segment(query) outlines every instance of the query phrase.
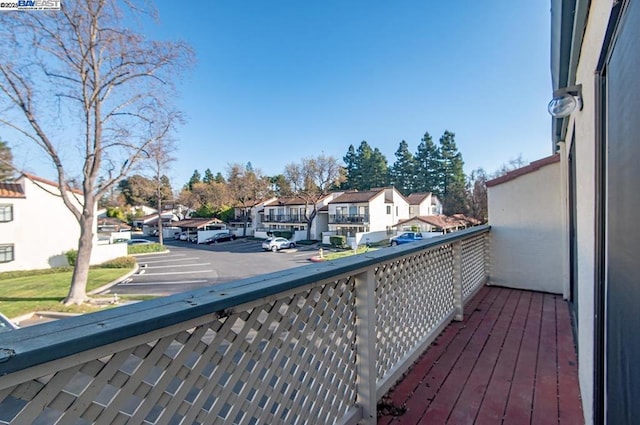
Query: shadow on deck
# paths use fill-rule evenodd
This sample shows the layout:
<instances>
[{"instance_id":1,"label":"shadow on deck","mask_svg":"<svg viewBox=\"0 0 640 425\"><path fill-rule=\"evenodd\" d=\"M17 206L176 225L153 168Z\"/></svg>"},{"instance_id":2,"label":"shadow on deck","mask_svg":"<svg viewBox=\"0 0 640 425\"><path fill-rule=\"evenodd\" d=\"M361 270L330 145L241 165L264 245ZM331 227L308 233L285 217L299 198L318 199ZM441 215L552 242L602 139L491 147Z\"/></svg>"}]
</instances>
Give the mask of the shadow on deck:
<instances>
[{"instance_id":1,"label":"shadow on deck","mask_svg":"<svg viewBox=\"0 0 640 425\"><path fill-rule=\"evenodd\" d=\"M403 379L379 403L378 424L539 424L584 424L579 390L576 355L567 303L560 296L496 287L484 287L468 304L464 321L452 323L418 360Z\"/></svg>"}]
</instances>

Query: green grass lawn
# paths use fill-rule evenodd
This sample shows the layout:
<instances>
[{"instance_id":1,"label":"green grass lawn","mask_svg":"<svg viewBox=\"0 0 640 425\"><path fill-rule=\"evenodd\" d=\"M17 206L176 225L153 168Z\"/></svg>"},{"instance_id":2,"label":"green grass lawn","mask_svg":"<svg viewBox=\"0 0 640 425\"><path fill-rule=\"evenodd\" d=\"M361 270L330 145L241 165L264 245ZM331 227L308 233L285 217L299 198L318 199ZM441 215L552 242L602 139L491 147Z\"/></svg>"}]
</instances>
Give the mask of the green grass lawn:
<instances>
[{"instance_id":1,"label":"green grass lawn","mask_svg":"<svg viewBox=\"0 0 640 425\"><path fill-rule=\"evenodd\" d=\"M84 313L99 310L100 306L87 305L75 306L63 306L60 301L68 294L72 272L67 270L60 272L51 271L50 273L15 277L0 277L0 311L8 317L12 318L35 311L50 311L74 313ZM106 284L128 273L131 269L127 268L91 269L89 273L87 292Z\"/></svg>"},{"instance_id":2,"label":"green grass lawn","mask_svg":"<svg viewBox=\"0 0 640 425\"><path fill-rule=\"evenodd\" d=\"M323 256L327 261L336 259L355 255L374 251L380 248L375 247L370 247L368 248L364 246L359 246L355 254L353 249L341 251L331 252L327 251L329 250L324 250Z\"/></svg>"}]
</instances>

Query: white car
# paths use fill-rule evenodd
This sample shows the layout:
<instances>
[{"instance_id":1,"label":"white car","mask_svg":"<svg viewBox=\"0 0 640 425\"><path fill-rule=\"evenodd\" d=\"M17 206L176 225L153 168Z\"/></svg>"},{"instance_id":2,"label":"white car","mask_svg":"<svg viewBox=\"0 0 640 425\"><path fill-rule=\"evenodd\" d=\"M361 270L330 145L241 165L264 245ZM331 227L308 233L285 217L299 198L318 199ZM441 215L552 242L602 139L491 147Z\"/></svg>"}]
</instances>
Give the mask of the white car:
<instances>
[{"instance_id":1,"label":"white car","mask_svg":"<svg viewBox=\"0 0 640 425\"><path fill-rule=\"evenodd\" d=\"M151 244L155 242L144 239L131 239L127 241L128 246L129 245L136 245Z\"/></svg>"},{"instance_id":2,"label":"white car","mask_svg":"<svg viewBox=\"0 0 640 425\"><path fill-rule=\"evenodd\" d=\"M292 248L296 246L295 242L289 240L285 238L279 237L274 238L270 238L266 240L262 243L262 249L269 251L276 252L284 248Z\"/></svg>"}]
</instances>

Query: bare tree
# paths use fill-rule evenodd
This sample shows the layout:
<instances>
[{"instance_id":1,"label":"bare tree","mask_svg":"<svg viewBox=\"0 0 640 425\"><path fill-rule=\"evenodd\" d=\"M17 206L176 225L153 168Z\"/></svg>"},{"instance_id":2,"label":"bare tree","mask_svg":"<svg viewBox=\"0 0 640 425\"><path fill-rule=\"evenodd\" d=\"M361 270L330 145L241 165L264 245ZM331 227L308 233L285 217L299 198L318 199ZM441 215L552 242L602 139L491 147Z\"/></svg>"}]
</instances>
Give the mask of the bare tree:
<instances>
[{"instance_id":1,"label":"bare tree","mask_svg":"<svg viewBox=\"0 0 640 425\"><path fill-rule=\"evenodd\" d=\"M494 172L489 178L496 178L504 175L512 171L525 166L527 162L520 153L518 156L501 165L499 169Z\"/></svg>"},{"instance_id":2,"label":"bare tree","mask_svg":"<svg viewBox=\"0 0 640 425\"><path fill-rule=\"evenodd\" d=\"M228 172L227 184L230 195L236 206L243 208L243 236L246 236L247 227L250 210L255 205L266 198L270 191L270 179L262 174L260 170L254 169L249 163L244 167L238 164L234 164L229 167Z\"/></svg>"},{"instance_id":3,"label":"bare tree","mask_svg":"<svg viewBox=\"0 0 640 425\"><path fill-rule=\"evenodd\" d=\"M484 223L488 220L488 210L487 189L486 185L487 177L486 173L483 168L479 168L472 171L468 178L467 186L468 202L471 216L479 220Z\"/></svg>"},{"instance_id":4,"label":"bare tree","mask_svg":"<svg viewBox=\"0 0 640 425\"><path fill-rule=\"evenodd\" d=\"M145 12L128 0L77 0L62 3L60 11L4 14L0 15L0 53L3 59L0 63L0 125L13 133L16 143L30 142L40 148L52 163L63 202L78 221L80 229L77 259L68 295L63 302L79 304L86 300L86 285L94 236L93 226L96 202L143 158L149 145L164 140L180 117L171 104L174 94L172 81L193 63L193 52L185 43L147 40L144 36L123 25L134 13ZM79 209L74 203L73 194L69 189L74 178L78 181L82 194ZM97 183L101 175L103 179L102 185Z\"/></svg>"},{"instance_id":5,"label":"bare tree","mask_svg":"<svg viewBox=\"0 0 640 425\"><path fill-rule=\"evenodd\" d=\"M300 197L305 203L305 219L307 223L307 239L311 239L311 227L317 214L317 204L335 188L339 186L345 179L343 168L334 157L322 155L315 158L305 158L299 163L291 163L286 166L284 175L291 185L296 196Z\"/></svg>"},{"instance_id":6,"label":"bare tree","mask_svg":"<svg viewBox=\"0 0 640 425\"><path fill-rule=\"evenodd\" d=\"M158 232L159 244L163 245L164 241L163 239L162 216L163 201L174 198L170 186L167 194L167 188L168 178L166 177L170 164L176 160L173 154L175 147L171 140L167 139L158 140L150 144L147 153L149 157L150 167L152 180L154 185L154 194L156 206L158 214Z\"/></svg>"}]
</instances>

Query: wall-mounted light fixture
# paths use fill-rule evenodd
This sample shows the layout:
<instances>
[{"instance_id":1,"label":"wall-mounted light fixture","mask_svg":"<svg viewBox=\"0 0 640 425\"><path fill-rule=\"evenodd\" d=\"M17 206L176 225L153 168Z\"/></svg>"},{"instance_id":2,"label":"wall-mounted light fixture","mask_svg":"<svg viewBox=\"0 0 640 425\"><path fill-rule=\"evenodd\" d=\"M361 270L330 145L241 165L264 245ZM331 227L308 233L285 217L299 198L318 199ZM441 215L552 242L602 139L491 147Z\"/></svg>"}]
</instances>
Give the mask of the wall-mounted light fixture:
<instances>
[{"instance_id":1,"label":"wall-mounted light fixture","mask_svg":"<svg viewBox=\"0 0 640 425\"><path fill-rule=\"evenodd\" d=\"M569 116L575 109L582 110L583 106L581 92L582 84L563 88L553 91L553 98L548 105L548 112L555 118L563 118Z\"/></svg>"}]
</instances>

